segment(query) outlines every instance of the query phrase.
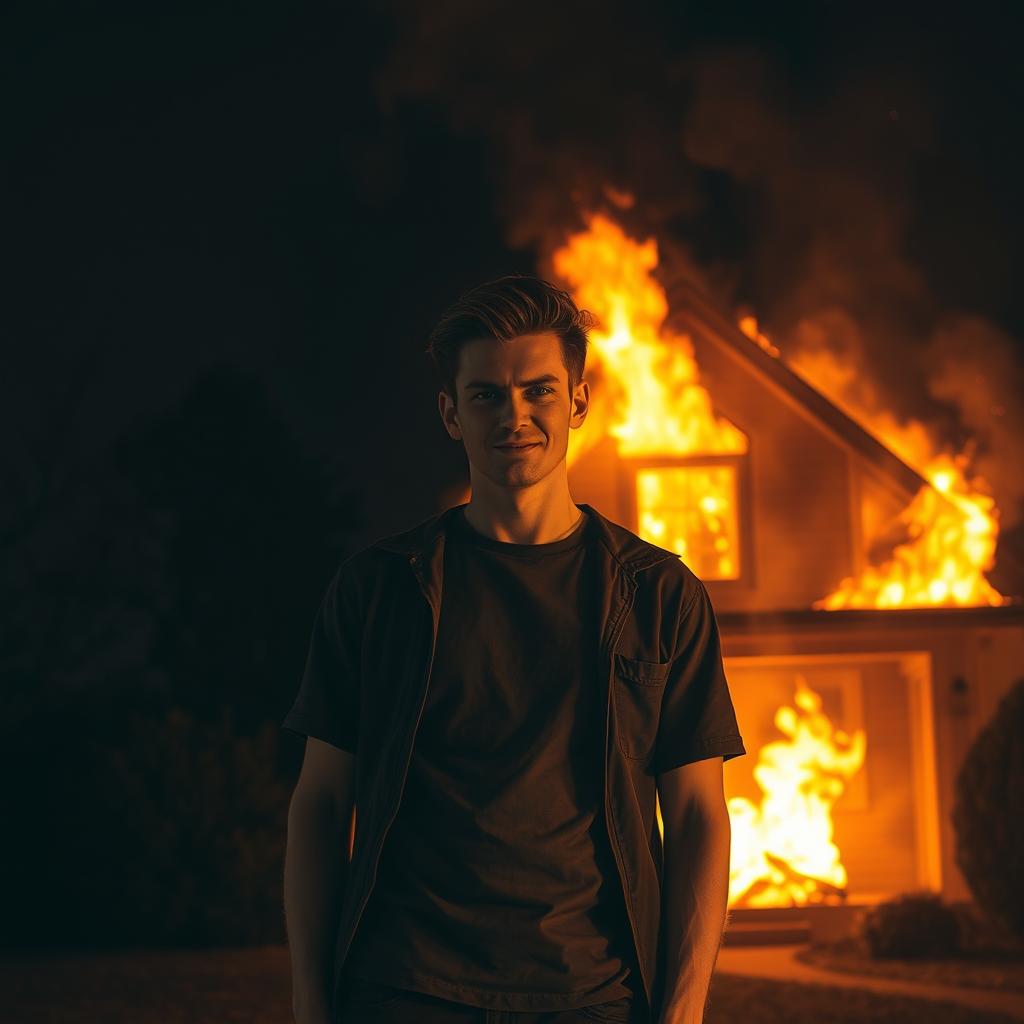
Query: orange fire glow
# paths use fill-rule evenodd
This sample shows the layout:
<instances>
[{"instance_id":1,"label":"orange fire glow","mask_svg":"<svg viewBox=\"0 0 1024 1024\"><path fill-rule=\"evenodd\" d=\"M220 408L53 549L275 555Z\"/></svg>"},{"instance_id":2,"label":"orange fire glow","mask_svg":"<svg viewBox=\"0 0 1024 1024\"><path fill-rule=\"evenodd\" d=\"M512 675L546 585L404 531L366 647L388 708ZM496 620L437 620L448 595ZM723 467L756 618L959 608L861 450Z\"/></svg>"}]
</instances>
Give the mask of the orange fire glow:
<instances>
[{"instance_id":1,"label":"orange fire glow","mask_svg":"<svg viewBox=\"0 0 1024 1024\"><path fill-rule=\"evenodd\" d=\"M978 481L968 486L960 461L949 456L938 456L924 470L932 486L922 487L900 516L910 539L895 548L891 557L878 566L868 566L858 578L845 578L837 590L814 605L825 609L870 607L881 608L939 605L1003 605L1004 599L982 574L993 566L998 532L998 514L992 498L979 489Z\"/></svg>"},{"instance_id":2,"label":"orange fire glow","mask_svg":"<svg viewBox=\"0 0 1024 1024\"><path fill-rule=\"evenodd\" d=\"M668 309L665 291L651 275L659 260L654 238L640 244L627 236L617 224L602 214L590 215L587 229L571 236L553 256L556 273L569 283L577 304L599 316L603 328L591 331L589 350L597 357L598 371L610 386L611 419L604 432L616 438L620 456L648 454L739 453L747 451L747 437L731 423L713 413L710 396L701 384L689 336L664 330ZM569 441L578 441L583 431L574 431Z\"/></svg>"},{"instance_id":3,"label":"orange fire glow","mask_svg":"<svg viewBox=\"0 0 1024 1024\"><path fill-rule=\"evenodd\" d=\"M651 274L659 261L655 239L636 243L610 218L599 214L589 216L587 229L571 236L553 258L556 273L568 283L578 304L600 317L601 326L591 331L589 353L593 353L595 372L605 389L602 402L591 407L587 431L572 431L566 461L571 466L591 445L607 436L614 437L620 457L741 454L747 450L747 437L729 421L714 414L708 392L701 384L690 337L664 328L668 307L665 291ZM735 473L728 465L684 464L638 469L636 490L638 534L677 553L704 578L735 578L739 570Z\"/></svg>"},{"instance_id":4,"label":"orange fire glow","mask_svg":"<svg viewBox=\"0 0 1024 1024\"><path fill-rule=\"evenodd\" d=\"M833 839L832 809L849 779L863 766L867 742L862 729L850 735L835 728L821 709L821 698L798 675L793 707L784 705L775 713L774 723L787 739L765 744L759 751L754 777L764 794L759 807L741 796L728 800L732 832L729 904L756 907L807 904L844 892L848 877Z\"/></svg>"},{"instance_id":5,"label":"orange fire glow","mask_svg":"<svg viewBox=\"0 0 1024 1024\"><path fill-rule=\"evenodd\" d=\"M602 402L591 407L587 430L571 432L566 462L570 465L605 436L614 437L620 457L743 454L748 440L738 428L713 412L710 395L702 385L689 336L664 328L668 307L664 290L652 275L659 259L655 239L635 242L607 215L588 214L586 229L570 236L553 257L554 271L567 282L578 304L598 315L602 326L591 331L592 364L605 389ZM813 605L817 609L906 607L936 605L999 605L1005 601L983 575L993 567L998 534L998 511L983 479L967 477L967 458L936 452L925 427L919 423L902 424L886 413L871 414L845 400L854 371L825 350L812 355L803 354L791 367L928 480L899 518L907 536L881 564L870 565ZM643 537L677 552L701 577L713 579L735 579L739 573L736 492L727 466L644 467L637 477L637 530ZM738 321L743 333L776 359L781 353L749 314ZM682 502L680 488L698 478L713 486L699 502Z\"/></svg>"},{"instance_id":6,"label":"orange fire glow","mask_svg":"<svg viewBox=\"0 0 1024 1024\"><path fill-rule=\"evenodd\" d=\"M554 271L569 286L578 305L596 314L601 322L591 333L592 368L602 387L602 402L591 406L587 431L571 432L567 460L570 466L592 445L609 436L615 439L619 457L678 457L651 466L638 462L635 481L638 534L679 554L701 578L732 579L738 574L737 492L735 468L729 458L747 452L748 438L732 423L714 414L710 396L701 384L690 337L665 328L668 308L665 292L652 275L658 261L656 241L636 242L608 217L598 214L587 217L587 229L571 236L553 256ZM863 762L866 741L862 730L850 737L834 729L821 710L821 699L799 678L793 707L778 708L774 723L787 738L761 748L754 776L764 794L759 807L740 797L728 802L733 831L730 902L757 906L804 903L845 887L847 877L832 837L831 807ZM780 352L758 330L751 316L743 329L776 359Z\"/></svg>"},{"instance_id":7,"label":"orange fire glow","mask_svg":"<svg viewBox=\"0 0 1024 1024\"><path fill-rule=\"evenodd\" d=\"M984 576L994 565L999 530L998 511L986 480L977 476L968 480L968 455L937 452L926 427L919 422L899 423L889 413L871 412L851 398L855 368L842 363L830 352L821 348L813 354L802 354L789 364L799 374L930 483L922 487L898 517L907 537L879 564L866 566L859 576L843 579L836 590L814 604L817 609L1000 605L1006 601ZM740 329L758 345L779 354L749 315L739 321Z\"/></svg>"}]
</instances>

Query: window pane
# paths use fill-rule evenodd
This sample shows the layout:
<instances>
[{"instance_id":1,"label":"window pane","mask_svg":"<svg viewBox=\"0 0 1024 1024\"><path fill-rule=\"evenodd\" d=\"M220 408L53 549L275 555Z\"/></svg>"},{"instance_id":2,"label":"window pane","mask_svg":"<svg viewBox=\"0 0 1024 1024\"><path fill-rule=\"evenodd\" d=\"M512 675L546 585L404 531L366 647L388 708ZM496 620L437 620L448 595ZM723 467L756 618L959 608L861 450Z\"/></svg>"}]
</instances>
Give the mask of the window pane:
<instances>
[{"instance_id":1,"label":"window pane","mask_svg":"<svg viewBox=\"0 0 1024 1024\"><path fill-rule=\"evenodd\" d=\"M736 579L740 575L736 467L728 464L675 466L637 469L636 476L638 535L664 548L675 551L697 576L706 580Z\"/></svg>"}]
</instances>

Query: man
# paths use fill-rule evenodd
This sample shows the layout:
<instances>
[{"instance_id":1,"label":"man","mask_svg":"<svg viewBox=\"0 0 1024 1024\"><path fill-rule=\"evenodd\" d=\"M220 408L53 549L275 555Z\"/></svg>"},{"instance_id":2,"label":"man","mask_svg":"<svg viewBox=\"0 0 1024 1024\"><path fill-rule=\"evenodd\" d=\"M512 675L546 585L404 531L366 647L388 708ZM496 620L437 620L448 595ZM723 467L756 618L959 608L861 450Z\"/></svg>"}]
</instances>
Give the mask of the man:
<instances>
[{"instance_id":1,"label":"man","mask_svg":"<svg viewBox=\"0 0 1024 1024\"><path fill-rule=\"evenodd\" d=\"M585 423L590 391L583 377L590 317L565 292L538 278L514 275L484 284L464 295L440 320L427 348L442 381L438 407L445 429L466 448L472 499L399 534L379 540L342 563L317 614L301 689L283 726L308 737L303 767L289 810L285 897L297 1024L375 1022L566 1024L583 1020L691 1024L701 1021L726 913L730 831L722 784L722 761L744 753L722 666L717 626L705 588L674 553L643 540L570 496L565 459L570 432ZM655 816L656 794L666 830L663 845Z\"/></svg>"}]
</instances>

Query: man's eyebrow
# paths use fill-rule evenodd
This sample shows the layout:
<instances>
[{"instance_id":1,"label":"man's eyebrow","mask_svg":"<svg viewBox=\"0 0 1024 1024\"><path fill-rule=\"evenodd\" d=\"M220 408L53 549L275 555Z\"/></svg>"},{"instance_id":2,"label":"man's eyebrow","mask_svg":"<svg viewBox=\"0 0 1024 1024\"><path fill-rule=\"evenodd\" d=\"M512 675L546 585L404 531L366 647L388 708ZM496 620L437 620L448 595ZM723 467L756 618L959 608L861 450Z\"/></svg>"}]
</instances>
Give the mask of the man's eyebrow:
<instances>
[{"instance_id":1,"label":"man's eyebrow","mask_svg":"<svg viewBox=\"0 0 1024 1024\"><path fill-rule=\"evenodd\" d=\"M549 374L548 374L529 380L523 382L525 386L531 386L540 383L553 382L557 383L561 381L557 375ZM488 381L473 380L464 385L464 389L481 387L492 388L500 388L501 385Z\"/></svg>"}]
</instances>

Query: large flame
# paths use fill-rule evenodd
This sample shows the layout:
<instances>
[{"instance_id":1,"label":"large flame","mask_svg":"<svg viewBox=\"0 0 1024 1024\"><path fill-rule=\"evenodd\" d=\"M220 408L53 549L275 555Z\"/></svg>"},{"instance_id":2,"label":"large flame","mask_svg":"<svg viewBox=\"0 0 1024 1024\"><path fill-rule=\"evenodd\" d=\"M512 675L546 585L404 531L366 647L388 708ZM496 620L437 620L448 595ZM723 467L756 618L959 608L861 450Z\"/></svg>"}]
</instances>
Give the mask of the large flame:
<instances>
[{"instance_id":1,"label":"large flame","mask_svg":"<svg viewBox=\"0 0 1024 1024\"><path fill-rule=\"evenodd\" d=\"M690 337L664 327L668 309L665 292L652 274L659 260L655 239L635 242L611 218L599 213L586 216L587 229L571 235L553 257L554 271L568 284L578 304L596 314L602 325L591 332L592 366L604 389L603 402L590 408L589 430L571 432L567 460L569 466L604 437L613 437L620 457L743 454L748 440L738 428L713 412L710 395L701 384ZM845 578L834 592L813 604L818 609L904 607L934 605L999 605L1005 601L983 575L993 567L998 534L998 512L984 479L967 477L967 456L936 451L925 427L917 422L902 424L886 413L870 413L850 402L854 370L824 350L801 355L792 367L929 481L899 517L906 538L857 578ZM678 553L703 578L730 579L740 574L736 482L728 465L682 465L639 468L636 479L637 533ZM778 348L761 332L753 315L740 319L740 329L773 357L781 357Z\"/></svg>"},{"instance_id":2,"label":"large flame","mask_svg":"<svg viewBox=\"0 0 1024 1024\"><path fill-rule=\"evenodd\" d=\"M668 306L664 290L651 274L659 259L654 239L636 243L610 218L596 213L587 217L587 229L572 235L553 257L554 270L571 287L577 304L597 315L601 325L591 331L589 348L603 389L601 404L592 406L588 432L572 431L566 460L570 466L589 446L609 436L615 439L617 453L622 458L649 456L679 457L678 464L638 466L634 482L638 534L678 554L703 578L734 579L740 572L736 467L684 460L694 456L741 454L747 450L747 437L729 421L714 414L710 396L701 383L690 337L665 329Z\"/></svg>"},{"instance_id":3,"label":"large flame","mask_svg":"<svg viewBox=\"0 0 1024 1024\"><path fill-rule=\"evenodd\" d=\"M852 736L834 728L821 709L821 697L809 687L803 677L798 675L793 707L783 705L775 714L774 723L787 739L767 744L760 749L754 777L764 794L759 807L742 796L728 800L732 832L729 903L758 907L808 903L824 899L831 894L844 894L848 877L833 839L832 808L848 781L863 765L866 747L864 730L856 730Z\"/></svg>"},{"instance_id":4,"label":"large flame","mask_svg":"<svg viewBox=\"0 0 1024 1024\"><path fill-rule=\"evenodd\" d=\"M998 537L998 512L987 481L977 475L968 480L969 455L937 451L926 427L918 421L899 422L887 412L872 412L854 398L858 391L851 386L857 370L823 348L801 354L790 362L792 368L928 481L898 517L907 537L876 564L868 565L858 577L846 577L834 592L813 604L819 609L999 605L1006 601L983 575L993 567ZM777 357L779 352L759 329L755 318L747 315L738 321L742 332Z\"/></svg>"},{"instance_id":5,"label":"large flame","mask_svg":"<svg viewBox=\"0 0 1024 1024\"><path fill-rule=\"evenodd\" d=\"M629 238L615 222L600 213L587 216L588 229L572 235L553 257L555 272L569 284L578 305L598 315L602 326L591 331L589 349L596 357L599 375L611 386L610 404L613 411L605 432L616 438L618 454L625 456L646 454L741 453L747 450L747 438L738 428L713 413L710 396L701 385L690 337L664 329L668 308L665 292L651 274L659 261L655 239L640 243ZM583 432L575 431L571 437L573 441Z\"/></svg>"},{"instance_id":6,"label":"large flame","mask_svg":"<svg viewBox=\"0 0 1024 1024\"><path fill-rule=\"evenodd\" d=\"M895 548L891 556L878 566L868 566L858 578L846 577L836 591L814 604L816 608L904 607L939 605L1003 605L1004 599L982 574L993 566L998 532L998 520L993 498L980 489L979 481L966 482L962 459L946 455L935 458L924 471L932 486L922 487L898 518L906 528L909 539Z\"/></svg>"}]
</instances>

